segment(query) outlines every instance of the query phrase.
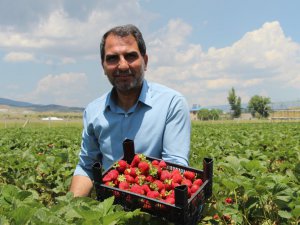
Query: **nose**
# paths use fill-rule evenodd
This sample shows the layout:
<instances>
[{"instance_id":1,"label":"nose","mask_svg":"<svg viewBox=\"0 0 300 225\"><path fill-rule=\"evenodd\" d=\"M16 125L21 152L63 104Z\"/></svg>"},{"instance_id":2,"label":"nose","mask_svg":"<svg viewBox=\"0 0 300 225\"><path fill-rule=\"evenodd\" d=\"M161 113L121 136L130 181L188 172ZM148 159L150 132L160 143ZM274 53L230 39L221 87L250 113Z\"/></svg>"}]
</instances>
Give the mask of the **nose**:
<instances>
[{"instance_id":1,"label":"nose","mask_svg":"<svg viewBox=\"0 0 300 225\"><path fill-rule=\"evenodd\" d=\"M128 62L127 61L124 57L120 57L119 64L118 65L118 69L124 71L124 70L128 70L129 68Z\"/></svg>"}]
</instances>

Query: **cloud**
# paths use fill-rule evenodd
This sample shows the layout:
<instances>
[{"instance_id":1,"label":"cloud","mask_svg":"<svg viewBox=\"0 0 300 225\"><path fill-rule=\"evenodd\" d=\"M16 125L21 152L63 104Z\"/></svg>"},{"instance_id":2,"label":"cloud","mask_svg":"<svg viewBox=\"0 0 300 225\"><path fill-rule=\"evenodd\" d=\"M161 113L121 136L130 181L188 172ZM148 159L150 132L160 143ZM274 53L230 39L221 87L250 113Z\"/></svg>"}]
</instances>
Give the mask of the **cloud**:
<instances>
[{"instance_id":1,"label":"cloud","mask_svg":"<svg viewBox=\"0 0 300 225\"><path fill-rule=\"evenodd\" d=\"M46 76L39 81L38 82L36 87L34 91L24 96L24 98L33 102L41 102L44 104L60 104L68 106L80 106L82 99L78 99L78 94L85 98L85 93L87 93L88 88L88 84L87 75L83 73L63 73L56 75L50 74Z\"/></svg>"},{"instance_id":2,"label":"cloud","mask_svg":"<svg viewBox=\"0 0 300 225\"><path fill-rule=\"evenodd\" d=\"M142 10L138 0L130 0L122 2L114 0L91 1L83 3L77 0L78 6L73 2L63 1L55 1L51 4L37 4L36 8L40 7L45 14L38 13L38 16L34 16L29 8L20 2L24 7L25 11L23 13L20 6L16 6L16 10L21 12L19 16L24 14L24 20L28 20L26 24L27 29L22 29L16 21L11 24L3 22L0 25L1 30L0 35L0 47L7 49L40 50L44 50L58 56L66 56L70 55L85 56L99 50L97 50L101 36L106 30L115 25L126 23L134 23L138 25L137 18L145 24L155 16ZM11 11L14 7L14 4L9 4L5 7L11 7ZM35 0L31 0L31 5L34 5Z\"/></svg>"},{"instance_id":3,"label":"cloud","mask_svg":"<svg viewBox=\"0 0 300 225\"><path fill-rule=\"evenodd\" d=\"M34 54L32 54L24 52L11 52L7 54L6 54L3 59L4 61L9 62L20 62L31 61L35 61L35 57Z\"/></svg>"},{"instance_id":4,"label":"cloud","mask_svg":"<svg viewBox=\"0 0 300 225\"><path fill-rule=\"evenodd\" d=\"M247 33L239 40L231 45L224 48L210 48L206 53L202 50L201 45L187 43L186 38L191 34L191 30L187 24L180 20L176 20L170 22L163 30L165 31L160 35L156 33L154 41L149 44L153 51L150 52L149 63L148 79L158 82L163 83L176 89L183 93L191 104L196 104L209 105L213 102L216 104L224 104L227 100L228 90L232 87L240 89L244 96L249 96L260 93L262 90L266 94L270 93L275 86L282 87L282 84L286 84L286 88L294 88L299 90L300 52L300 44L294 42L288 37L286 37L278 21L264 23L261 28ZM172 42L172 36L181 38L176 38ZM151 67L153 59L155 66ZM172 28L177 26L177 30ZM202 102L198 102L200 98Z\"/></svg>"}]
</instances>

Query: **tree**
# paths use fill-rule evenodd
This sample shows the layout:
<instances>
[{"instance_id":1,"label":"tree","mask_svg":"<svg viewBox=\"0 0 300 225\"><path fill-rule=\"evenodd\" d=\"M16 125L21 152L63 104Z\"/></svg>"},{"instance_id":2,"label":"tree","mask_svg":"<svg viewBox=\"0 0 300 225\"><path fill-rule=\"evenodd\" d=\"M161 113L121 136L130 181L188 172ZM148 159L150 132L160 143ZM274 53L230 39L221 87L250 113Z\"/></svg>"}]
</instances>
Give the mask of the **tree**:
<instances>
[{"instance_id":1,"label":"tree","mask_svg":"<svg viewBox=\"0 0 300 225\"><path fill-rule=\"evenodd\" d=\"M222 111L218 109L213 109L209 110L209 109L204 108L200 110L199 110L197 114L198 119L203 120L218 120L220 117L220 113L221 115Z\"/></svg>"},{"instance_id":2,"label":"tree","mask_svg":"<svg viewBox=\"0 0 300 225\"><path fill-rule=\"evenodd\" d=\"M270 98L257 95L254 95L250 100L248 104L248 108L251 113L253 117L260 117L267 118L269 115L270 110L271 112L271 107L268 105L271 103L271 99Z\"/></svg>"},{"instance_id":3,"label":"tree","mask_svg":"<svg viewBox=\"0 0 300 225\"><path fill-rule=\"evenodd\" d=\"M235 91L235 90L232 86L232 88L229 92L229 94L227 98L229 103L231 107L232 115L233 118L237 118L240 117L241 113L241 98L236 96Z\"/></svg>"}]
</instances>

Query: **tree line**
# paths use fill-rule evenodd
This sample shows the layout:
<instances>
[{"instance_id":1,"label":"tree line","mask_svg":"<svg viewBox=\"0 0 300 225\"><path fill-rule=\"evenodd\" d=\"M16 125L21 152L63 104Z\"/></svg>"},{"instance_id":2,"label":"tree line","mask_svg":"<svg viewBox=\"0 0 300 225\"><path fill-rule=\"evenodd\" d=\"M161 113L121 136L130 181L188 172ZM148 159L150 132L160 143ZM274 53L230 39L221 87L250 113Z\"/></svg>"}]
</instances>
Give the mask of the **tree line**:
<instances>
[{"instance_id":1,"label":"tree line","mask_svg":"<svg viewBox=\"0 0 300 225\"><path fill-rule=\"evenodd\" d=\"M227 99L230 106L230 116L232 119L241 117L242 111L245 112L251 113L252 117L257 118L266 118L270 115L271 109L271 99L268 97L261 96L257 95L254 95L249 101L246 109L242 109L241 97L237 96L234 88L233 87L229 90ZM222 114L222 110L216 109L210 109L203 108L198 111L197 114L198 119L203 120L218 120Z\"/></svg>"}]
</instances>

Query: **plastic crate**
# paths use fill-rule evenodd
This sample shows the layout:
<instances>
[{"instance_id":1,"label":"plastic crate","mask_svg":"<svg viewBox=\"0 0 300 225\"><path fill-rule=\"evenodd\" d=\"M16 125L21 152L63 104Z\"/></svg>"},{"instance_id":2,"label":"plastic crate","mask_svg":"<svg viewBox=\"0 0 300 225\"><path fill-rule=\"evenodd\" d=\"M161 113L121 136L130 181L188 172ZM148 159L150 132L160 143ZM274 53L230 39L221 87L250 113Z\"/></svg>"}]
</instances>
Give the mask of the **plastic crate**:
<instances>
[{"instance_id":1,"label":"plastic crate","mask_svg":"<svg viewBox=\"0 0 300 225\"><path fill-rule=\"evenodd\" d=\"M102 201L108 197L115 196L115 204L119 204L123 206L125 210L134 210L139 208L143 211L162 218L179 225L180 224L189 225L196 224L202 215L202 210L207 199L211 197L212 193L213 163L213 159L208 158L203 159L203 170L199 170L189 167L167 162L166 163L169 170L177 169L182 172L187 171L193 171L197 178L202 178L203 183L199 189L188 199L187 186L185 185L181 185L175 188L175 204L170 204L151 198L128 191L102 184L102 177L113 168L111 167L102 173L102 166L100 162L93 164L94 185L96 192L97 200ZM123 143L123 147L124 155L123 159L130 163L135 155L134 144L132 140L126 139ZM146 157L149 161L160 160L152 157Z\"/></svg>"}]
</instances>

